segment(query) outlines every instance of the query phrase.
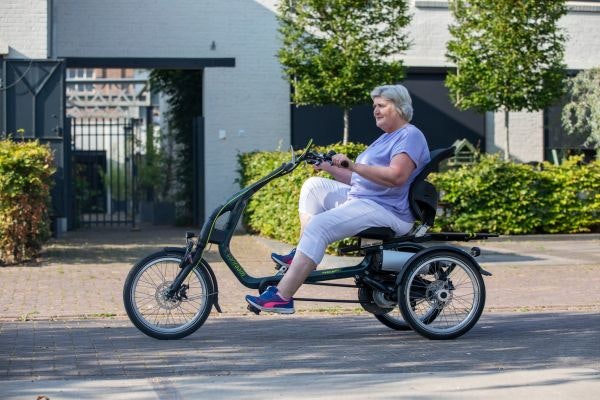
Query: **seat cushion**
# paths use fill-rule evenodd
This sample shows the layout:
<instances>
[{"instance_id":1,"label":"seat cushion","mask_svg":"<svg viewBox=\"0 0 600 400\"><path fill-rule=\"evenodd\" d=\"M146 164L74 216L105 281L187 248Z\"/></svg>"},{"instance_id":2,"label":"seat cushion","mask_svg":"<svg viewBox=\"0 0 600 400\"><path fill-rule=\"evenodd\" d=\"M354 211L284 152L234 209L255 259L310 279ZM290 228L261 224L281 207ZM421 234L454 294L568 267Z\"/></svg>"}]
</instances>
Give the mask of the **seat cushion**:
<instances>
[{"instance_id":1,"label":"seat cushion","mask_svg":"<svg viewBox=\"0 0 600 400\"><path fill-rule=\"evenodd\" d=\"M356 235L358 237L368 239L389 240L395 237L395 232L391 228L387 227L373 227L362 231Z\"/></svg>"}]
</instances>

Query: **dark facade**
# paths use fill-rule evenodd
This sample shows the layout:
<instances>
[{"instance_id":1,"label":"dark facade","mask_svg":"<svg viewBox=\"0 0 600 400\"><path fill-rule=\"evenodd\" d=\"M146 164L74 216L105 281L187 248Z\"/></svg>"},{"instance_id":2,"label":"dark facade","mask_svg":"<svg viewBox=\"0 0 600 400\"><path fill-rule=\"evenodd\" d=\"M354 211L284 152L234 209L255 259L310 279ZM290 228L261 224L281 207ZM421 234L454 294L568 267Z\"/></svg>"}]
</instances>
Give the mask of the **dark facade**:
<instances>
[{"instance_id":1,"label":"dark facade","mask_svg":"<svg viewBox=\"0 0 600 400\"><path fill-rule=\"evenodd\" d=\"M413 102L414 113L412 123L423 131L431 148L448 147L457 139L467 139L478 148L485 150L485 118L484 114L467 111L459 111L450 101L448 90L444 85L445 70L413 70L409 71L406 78L402 83L410 92ZM312 106L292 107L292 144L296 147L301 147L311 138L319 145L325 145L341 141L343 129L343 113L339 107L331 106L316 107ZM371 103L354 107L350 113L350 141L369 144L382 132L374 125Z\"/></svg>"}]
</instances>

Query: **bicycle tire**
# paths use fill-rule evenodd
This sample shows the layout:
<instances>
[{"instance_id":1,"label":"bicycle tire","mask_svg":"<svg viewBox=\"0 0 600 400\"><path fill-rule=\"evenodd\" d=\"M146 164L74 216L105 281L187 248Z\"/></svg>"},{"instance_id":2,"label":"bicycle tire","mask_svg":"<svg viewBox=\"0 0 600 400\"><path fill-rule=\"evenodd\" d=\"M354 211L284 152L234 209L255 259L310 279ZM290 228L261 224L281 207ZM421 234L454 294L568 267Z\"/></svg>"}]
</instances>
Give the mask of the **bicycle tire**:
<instances>
[{"instance_id":1,"label":"bicycle tire","mask_svg":"<svg viewBox=\"0 0 600 400\"><path fill-rule=\"evenodd\" d=\"M124 283L123 298L126 311L129 318L140 331L151 337L162 340L170 340L183 338L193 333L202 326L208 317L213 305L213 282L207 268L211 268L203 259L200 265L193 269L182 285L183 290L175 297L171 299L166 298L164 293L179 271L183 254L174 254L165 251L161 251L150 255L134 265L130 271Z\"/></svg>"},{"instance_id":2,"label":"bicycle tire","mask_svg":"<svg viewBox=\"0 0 600 400\"><path fill-rule=\"evenodd\" d=\"M399 307L404 318L414 331L429 339L442 340L457 338L470 330L476 323L482 314L485 303L486 292L484 283L478 265L466 256L457 252L442 250L438 250L424 255L413 261L406 271L398 288ZM431 309L438 310L434 318L424 318L422 314L427 313L433 317Z\"/></svg>"}]
</instances>

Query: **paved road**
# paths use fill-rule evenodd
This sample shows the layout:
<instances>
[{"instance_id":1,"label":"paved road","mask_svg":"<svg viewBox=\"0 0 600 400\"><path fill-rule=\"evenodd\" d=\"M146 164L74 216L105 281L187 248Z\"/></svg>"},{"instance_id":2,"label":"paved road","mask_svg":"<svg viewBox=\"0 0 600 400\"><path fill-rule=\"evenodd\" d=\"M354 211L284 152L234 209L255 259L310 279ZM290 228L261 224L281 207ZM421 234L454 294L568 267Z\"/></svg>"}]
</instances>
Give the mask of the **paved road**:
<instances>
[{"instance_id":1,"label":"paved road","mask_svg":"<svg viewBox=\"0 0 600 400\"><path fill-rule=\"evenodd\" d=\"M124 277L134 260L164 245L181 245L180 230L155 229L139 231L78 231L50 244L39 261L25 266L0 268L0 399L34 399L43 394L52 399L112 399L265 398L365 398L500 399L509 397L535 399L562 398L595 399L600 387L600 292L598 288L600 268L600 238L597 234L577 240L525 238L477 243L484 250L479 262L495 276L486 279L488 294L486 309L479 323L466 335L454 341L429 341L412 332L393 332L366 313L358 314L354 306L303 303L295 316L248 316L241 300L248 290L235 281L212 249L207 258L217 272L225 315L213 314L200 330L184 340L163 342L148 338L135 329L123 316L121 290ZM271 271L268 252L287 246L244 235L234 239L233 251L254 276ZM335 266L341 260L327 257L326 266ZM311 287L306 294L319 294ZM353 298L354 292L339 295Z\"/></svg>"},{"instance_id":2,"label":"paved road","mask_svg":"<svg viewBox=\"0 0 600 400\"><path fill-rule=\"evenodd\" d=\"M52 399L106 398L117 399L235 398L260 399L267 395L271 398L450 398L507 398L511 395L530 399L567 398L592 399L600 388L600 316L596 313L491 313L484 315L476 327L461 339L449 341L428 341L412 332L396 332L380 324L371 316L330 315L235 317L211 318L199 331L185 339L177 341L158 341L144 336L122 319L19 322L1 323L0 353L9 357L0 364L1 382L0 392L2 399L35 399L41 393Z\"/></svg>"}]
</instances>

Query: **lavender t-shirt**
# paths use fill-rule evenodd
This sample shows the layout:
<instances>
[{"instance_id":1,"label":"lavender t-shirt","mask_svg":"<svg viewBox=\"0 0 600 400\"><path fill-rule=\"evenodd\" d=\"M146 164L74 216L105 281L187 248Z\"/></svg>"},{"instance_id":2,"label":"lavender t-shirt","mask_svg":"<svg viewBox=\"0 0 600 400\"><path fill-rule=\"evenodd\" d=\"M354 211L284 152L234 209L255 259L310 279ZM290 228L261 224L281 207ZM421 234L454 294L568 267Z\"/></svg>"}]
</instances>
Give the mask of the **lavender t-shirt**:
<instances>
[{"instance_id":1,"label":"lavender t-shirt","mask_svg":"<svg viewBox=\"0 0 600 400\"><path fill-rule=\"evenodd\" d=\"M356 173L352 173L351 180L351 187L348 198L363 198L370 199L396 214L402 220L409 223L415 222L409 207L408 194L410 185L416 176L430 160L429 151L426 140L422 132L412 124L407 124L395 132L383 134L376 140L362 153L356 159L356 163L379 166L389 166L393 157L401 153L406 153L415 164L416 168L405 183L398 187L386 187L370 181Z\"/></svg>"}]
</instances>

